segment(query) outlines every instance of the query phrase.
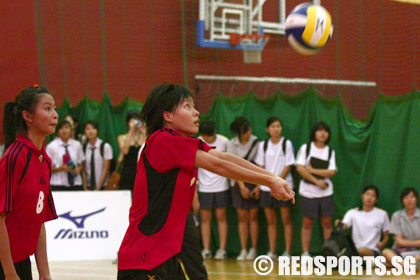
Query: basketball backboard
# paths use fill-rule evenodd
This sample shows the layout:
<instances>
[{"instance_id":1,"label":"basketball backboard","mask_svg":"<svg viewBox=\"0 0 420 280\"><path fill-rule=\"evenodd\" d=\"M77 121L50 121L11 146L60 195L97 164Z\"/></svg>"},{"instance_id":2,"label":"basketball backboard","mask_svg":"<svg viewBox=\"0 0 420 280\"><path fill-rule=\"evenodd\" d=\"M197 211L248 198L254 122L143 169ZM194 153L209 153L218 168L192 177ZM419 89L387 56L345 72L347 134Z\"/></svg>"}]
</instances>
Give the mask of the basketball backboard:
<instances>
[{"instance_id":1,"label":"basketball backboard","mask_svg":"<svg viewBox=\"0 0 420 280\"><path fill-rule=\"evenodd\" d=\"M201 47L234 49L243 50L242 44L236 45L231 45L229 41L232 33L241 35L250 34L269 34L278 35L285 34L286 8L287 0L199 0L199 18L197 22L197 45ZM274 6L278 7L277 18L275 21L267 19L263 14L264 6L269 2L273 2L277 1ZM262 40L257 43L262 45L257 47L264 48L264 41ZM313 2L320 5L320 0L314 0Z\"/></svg>"}]
</instances>

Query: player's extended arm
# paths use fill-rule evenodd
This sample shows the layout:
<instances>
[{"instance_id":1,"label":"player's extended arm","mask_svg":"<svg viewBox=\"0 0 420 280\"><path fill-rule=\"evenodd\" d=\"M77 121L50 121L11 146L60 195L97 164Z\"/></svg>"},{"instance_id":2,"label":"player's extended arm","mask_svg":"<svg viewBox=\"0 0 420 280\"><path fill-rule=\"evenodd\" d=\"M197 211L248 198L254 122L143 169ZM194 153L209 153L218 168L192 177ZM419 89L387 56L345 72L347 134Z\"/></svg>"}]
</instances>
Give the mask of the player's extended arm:
<instances>
[{"instance_id":1,"label":"player's extended arm","mask_svg":"<svg viewBox=\"0 0 420 280\"><path fill-rule=\"evenodd\" d=\"M254 164L249 161L242 158L233 154L219 151L215 149L211 149L208 153L218 158L219 159L231 162L244 168L272 176L274 176L274 174Z\"/></svg>"},{"instance_id":2,"label":"player's extended arm","mask_svg":"<svg viewBox=\"0 0 420 280\"><path fill-rule=\"evenodd\" d=\"M50 273L47 256L46 235L45 227L44 224L42 224L40 233L37 245L35 252L35 257L38 270L39 274L39 279L46 280L52 279L51 278Z\"/></svg>"},{"instance_id":3,"label":"player's extended arm","mask_svg":"<svg viewBox=\"0 0 420 280\"><path fill-rule=\"evenodd\" d=\"M12 258L11 253L10 246L9 237L5 222L6 216L7 215L3 212L4 213L0 213L0 259L6 279L19 279L16 272Z\"/></svg>"},{"instance_id":4,"label":"player's extended arm","mask_svg":"<svg viewBox=\"0 0 420 280\"><path fill-rule=\"evenodd\" d=\"M195 165L196 167L205 169L222 176L230 178L234 180L247 182L259 185L265 185L271 188L271 193L274 198L281 200L294 200L294 193L288 185L287 182L279 177L275 176L271 173L250 163L249 164L245 163L242 165L238 164L234 161L230 161L214 156L214 152L207 153L198 149L195 159Z\"/></svg>"}]
</instances>

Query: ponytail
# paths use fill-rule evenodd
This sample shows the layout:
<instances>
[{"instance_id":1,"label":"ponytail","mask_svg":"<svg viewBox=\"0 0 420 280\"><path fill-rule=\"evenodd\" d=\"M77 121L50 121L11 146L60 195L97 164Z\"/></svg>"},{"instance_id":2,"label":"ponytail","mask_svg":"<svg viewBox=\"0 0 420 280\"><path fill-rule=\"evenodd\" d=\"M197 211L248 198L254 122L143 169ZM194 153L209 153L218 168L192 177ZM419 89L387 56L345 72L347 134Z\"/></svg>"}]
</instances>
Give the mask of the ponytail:
<instances>
[{"instance_id":1,"label":"ponytail","mask_svg":"<svg viewBox=\"0 0 420 280\"><path fill-rule=\"evenodd\" d=\"M13 143L16 139L16 128L15 124L16 122L15 118L15 114L14 112L16 107L16 103L14 102L8 102L5 104L4 113L3 124L3 128L5 139L5 150L7 149L9 145Z\"/></svg>"},{"instance_id":2,"label":"ponytail","mask_svg":"<svg viewBox=\"0 0 420 280\"><path fill-rule=\"evenodd\" d=\"M49 91L46 89L37 85L24 89L20 92L16 98L15 102L8 102L5 104L4 113L3 130L5 138L5 149L13 143L16 139L17 135L24 134L26 133L28 127L25 120L23 119L22 112L24 111L33 112L37 103L43 94L49 94Z\"/></svg>"}]
</instances>

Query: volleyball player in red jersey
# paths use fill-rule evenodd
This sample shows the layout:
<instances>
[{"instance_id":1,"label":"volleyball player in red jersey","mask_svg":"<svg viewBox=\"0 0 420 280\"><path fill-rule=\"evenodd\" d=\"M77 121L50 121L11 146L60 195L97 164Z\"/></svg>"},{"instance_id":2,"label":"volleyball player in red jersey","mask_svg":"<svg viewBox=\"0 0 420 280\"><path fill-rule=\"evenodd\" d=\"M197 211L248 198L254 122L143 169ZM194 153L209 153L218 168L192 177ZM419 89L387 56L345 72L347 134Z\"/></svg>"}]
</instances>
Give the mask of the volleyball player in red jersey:
<instances>
[{"instance_id":1,"label":"volleyball player in red jersey","mask_svg":"<svg viewBox=\"0 0 420 280\"><path fill-rule=\"evenodd\" d=\"M194 103L191 92L180 85L162 84L153 89L146 101L141 112L141 118L146 124L148 138L137 166L137 172L133 194L133 201L129 216L129 225L119 251L118 264L118 280L139 279L186 279L175 256L181 249L187 214L190 209L196 186L197 168L203 168L217 174L237 180L269 186L272 194L275 198L285 200L294 199L294 193L283 179L236 156L215 150L200 140L190 137L198 132L199 120L199 113L194 107Z\"/></svg>"},{"instance_id":2,"label":"volleyball player in red jersey","mask_svg":"<svg viewBox=\"0 0 420 280\"><path fill-rule=\"evenodd\" d=\"M47 259L45 222L57 218L49 184L51 173L51 161L45 150L45 140L47 135L54 133L58 117L55 107L55 103L53 98L46 89L38 86L34 86L22 90L17 97L15 102L7 102L4 111L4 129L6 150L0 161L0 279L15 280L32 280L30 256L34 253L40 280L50 280L51 278Z\"/></svg>"}]
</instances>

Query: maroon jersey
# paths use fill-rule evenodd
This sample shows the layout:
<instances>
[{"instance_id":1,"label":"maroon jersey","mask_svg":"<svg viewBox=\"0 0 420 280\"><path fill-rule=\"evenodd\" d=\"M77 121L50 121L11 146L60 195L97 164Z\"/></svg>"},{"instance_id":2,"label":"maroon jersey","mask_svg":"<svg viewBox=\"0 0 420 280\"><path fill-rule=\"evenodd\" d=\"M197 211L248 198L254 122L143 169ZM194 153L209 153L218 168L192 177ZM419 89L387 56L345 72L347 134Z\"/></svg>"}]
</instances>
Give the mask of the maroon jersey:
<instances>
[{"instance_id":1,"label":"maroon jersey","mask_svg":"<svg viewBox=\"0 0 420 280\"><path fill-rule=\"evenodd\" d=\"M12 257L15 263L27 259L30 255L34 254L38 241L41 227L44 222L57 218L53 200L50 189L51 161L43 147L41 151L27 138L20 135L17 139L5 152L0 161L0 213L6 213L6 219L5 221L9 237Z\"/></svg>"},{"instance_id":2,"label":"maroon jersey","mask_svg":"<svg viewBox=\"0 0 420 280\"><path fill-rule=\"evenodd\" d=\"M140 269L151 270L180 252L187 215L190 210L196 187L197 168L194 167L197 150L208 151L212 148L197 138L187 137L182 137L173 130L167 129L162 129L155 132L149 137L143 150L137 168L137 172L133 194L133 203L130 209L129 225L119 251L118 262L118 270Z\"/></svg>"}]
</instances>

